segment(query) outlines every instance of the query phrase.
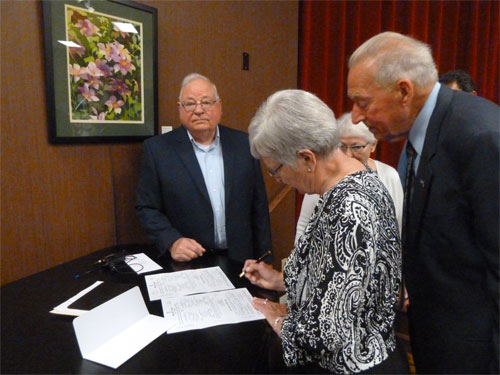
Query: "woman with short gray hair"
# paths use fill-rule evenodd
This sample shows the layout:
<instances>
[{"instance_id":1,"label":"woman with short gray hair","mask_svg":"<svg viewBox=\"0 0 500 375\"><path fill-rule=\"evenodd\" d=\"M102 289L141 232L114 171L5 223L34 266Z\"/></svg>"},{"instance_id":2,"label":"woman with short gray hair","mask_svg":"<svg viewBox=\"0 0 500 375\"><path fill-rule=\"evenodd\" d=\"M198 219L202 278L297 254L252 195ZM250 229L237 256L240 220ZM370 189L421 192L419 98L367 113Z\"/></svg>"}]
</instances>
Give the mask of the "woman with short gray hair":
<instances>
[{"instance_id":1,"label":"woman with short gray hair","mask_svg":"<svg viewBox=\"0 0 500 375\"><path fill-rule=\"evenodd\" d=\"M302 373L408 373L408 365L404 354L396 348L394 328L395 309L401 278L401 250L397 223L391 198L380 180L367 164L350 157L339 149L339 130L333 112L315 95L299 90L284 90L274 94L259 108L249 127L249 137L253 156L262 159L272 176L304 193L319 194L320 198L305 231L288 258L283 273L274 270L271 265L255 260L246 260L243 270L250 282L260 287L287 292L287 306L257 298L253 299L253 306L264 314L268 322L281 339L284 360L288 371Z\"/></svg>"},{"instance_id":2,"label":"woman with short gray hair","mask_svg":"<svg viewBox=\"0 0 500 375\"><path fill-rule=\"evenodd\" d=\"M277 93L269 98L261 107L253 118L249 128L249 132L251 152L254 157L263 157L274 156L278 162L291 165L296 162L296 151L303 149L314 150L316 154L325 157L339 147L339 132L333 112L318 98L312 94L299 90L285 90Z\"/></svg>"}]
</instances>

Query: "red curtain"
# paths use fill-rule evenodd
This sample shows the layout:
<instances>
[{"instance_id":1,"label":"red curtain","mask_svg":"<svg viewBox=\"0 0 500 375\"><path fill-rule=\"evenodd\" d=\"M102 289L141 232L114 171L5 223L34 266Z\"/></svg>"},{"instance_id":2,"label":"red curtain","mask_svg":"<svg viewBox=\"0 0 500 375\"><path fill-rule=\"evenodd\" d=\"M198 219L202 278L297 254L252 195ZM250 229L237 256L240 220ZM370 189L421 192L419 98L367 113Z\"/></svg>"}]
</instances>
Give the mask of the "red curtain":
<instances>
[{"instance_id":1,"label":"red curtain","mask_svg":"<svg viewBox=\"0 0 500 375\"><path fill-rule=\"evenodd\" d=\"M499 2L479 0L451 1L351 0L320 1L302 0L300 6L299 79L299 88L314 93L330 106L337 117L343 113L351 110L352 104L346 95L347 87L347 64L349 57L359 45L371 37L383 31L394 31L412 36L430 45L440 75L450 70L461 69L467 72L473 77L478 89L478 94L498 104L499 100ZM398 162L403 142L393 143L379 142L375 158L396 167ZM298 193L297 202L297 216L299 212L302 196Z\"/></svg>"},{"instance_id":2,"label":"red curtain","mask_svg":"<svg viewBox=\"0 0 500 375\"><path fill-rule=\"evenodd\" d=\"M372 36L384 31L395 31L412 36L430 45L440 74L450 70L461 69L471 74L478 88L478 94L494 102L499 103L499 2L479 0L471 1L410 1L390 0L348 1L344 0L330 1L317 1L305 0L300 2L299 88L315 93L332 108L337 117L350 110L352 105L346 95L347 63L349 57L359 45ZM375 157L393 166L397 166L402 143L392 144L380 142Z\"/></svg>"}]
</instances>

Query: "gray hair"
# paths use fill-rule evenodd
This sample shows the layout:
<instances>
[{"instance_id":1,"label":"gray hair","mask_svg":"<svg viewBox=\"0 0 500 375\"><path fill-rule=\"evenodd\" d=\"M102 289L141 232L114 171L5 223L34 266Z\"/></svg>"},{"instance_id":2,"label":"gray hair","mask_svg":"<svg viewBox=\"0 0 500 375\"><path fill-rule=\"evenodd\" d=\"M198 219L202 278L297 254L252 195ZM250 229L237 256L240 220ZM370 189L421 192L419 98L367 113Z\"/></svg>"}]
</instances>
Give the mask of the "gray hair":
<instances>
[{"instance_id":1,"label":"gray hair","mask_svg":"<svg viewBox=\"0 0 500 375\"><path fill-rule=\"evenodd\" d=\"M183 79L179 95L179 101L183 100L182 99L182 95L183 89L186 85L195 80L200 79L204 80L210 83L214 89L215 95L215 99L219 100L220 99L217 91L216 85L208 78L198 73L190 73Z\"/></svg>"},{"instance_id":2,"label":"gray hair","mask_svg":"<svg viewBox=\"0 0 500 375\"><path fill-rule=\"evenodd\" d=\"M386 87L396 82L401 79L406 78L413 82L416 86L425 87L435 83L438 78L438 74L435 63L433 59L430 46L413 38L394 32L383 32L371 38L358 47L349 60L349 69L365 61L373 61L375 68L375 78L377 83L382 87Z\"/></svg>"},{"instance_id":3,"label":"gray hair","mask_svg":"<svg viewBox=\"0 0 500 375\"><path fill-rule=\"evenodd\" d=\"M337 123L339 128L340 138L347 138L354 137L363 139L367 142L372 143L376 141L376 139L372 132L369 129L362 121L357 124L353 124L351 114L351 112L347 112L337 119Z\"/></svg>"},{"instance_id":4,"label":"gray hair","mask_svg":"<svg viewBox=\"0 0 500 375\"><path fill-rule=\"evenodd\" d=\"M329 156L339 145L339 133L333 111L322 101L314 95L305 91L289 89L276 92L265 101L257 111L248 128L252 156L257 158L267 157L286 165L295 166L297 150L308 149L321 156Z\"/></svg>"}]
</instances>

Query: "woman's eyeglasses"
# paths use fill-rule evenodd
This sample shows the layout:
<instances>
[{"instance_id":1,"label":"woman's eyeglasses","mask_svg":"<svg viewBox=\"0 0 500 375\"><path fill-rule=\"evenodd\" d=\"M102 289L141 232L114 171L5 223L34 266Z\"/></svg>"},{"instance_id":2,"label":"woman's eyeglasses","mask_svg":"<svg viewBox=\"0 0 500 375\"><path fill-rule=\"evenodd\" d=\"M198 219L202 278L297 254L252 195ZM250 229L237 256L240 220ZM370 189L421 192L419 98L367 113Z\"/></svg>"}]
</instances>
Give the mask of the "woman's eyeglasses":
<instances>
[{"instance_id":1,"label":"woman's eyeglasses","mask_svg":"<svg viewBox=\"0 0 500 375\"><path fill-rule=\"evenodd\" d=\"M272 177L276 177L279 171L283 166L283 164L280 164L277 168L270 170L268 170L269 175Z\"/></svg>"},{"instance_id":2,"label":"woman's eyeglasses","mask_svg":"<svg viewBox=\"0 0 500 375\"><path fill-rule=\"evenodd\" d=\"M349 150L350 150L354 153L360 152L361 151L367 146L371 143L369 142L364 145L353 145L349 146L342 144L340 145L340 149L345 152Z\"/></svg>"}]
</instances>

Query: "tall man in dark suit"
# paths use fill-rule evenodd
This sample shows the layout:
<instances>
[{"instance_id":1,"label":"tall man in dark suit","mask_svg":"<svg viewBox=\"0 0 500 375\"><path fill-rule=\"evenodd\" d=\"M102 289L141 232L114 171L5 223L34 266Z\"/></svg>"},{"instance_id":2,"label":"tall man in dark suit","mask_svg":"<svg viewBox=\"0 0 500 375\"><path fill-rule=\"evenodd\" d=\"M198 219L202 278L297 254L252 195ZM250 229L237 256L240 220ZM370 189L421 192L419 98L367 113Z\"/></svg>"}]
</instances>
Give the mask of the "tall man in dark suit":
<instances>
[{"instance_id":1,"label":"tall man in dark suit","mask_svg":"<svg viewBox=\"0 0 500 375\"><path fill-rule=\"evenodd\" d=\"M182 126L169 133L150 138L144 142L144 151L137 189L136 208L138 216L149 237L153 240L161 253L169 253L174 260L187 261L202 256L207 250L227 254L230 258L242 262L249 258L255 258L271 248L270 222L267 198L260 163L250 155L248 138L245 133L219 125L223 108L215 86L207 77L194 73L184 78L180 92L178 107L180 120Z\"/></svg>"},{"instance_id":2,"label":"tall man in dark suit","mask_svg":"<svg viewBox=\"0 0 500 375\"><path fill-rule=\"evenodd\" d=\"M409 169L408 178L407 219L403 221L403 270L410 301L409 312L410 336L417 373L498 373L499 259L499 107L483 98L450 89L437 83L437 72L429 46L414 39L392 32L385 32L370 39L356 50L349 60L348 94L354 103L352 113L353 123L363 121L378 139L392 141L408 138L408 143L412 145L409 154L413 164Z\"/></svg>"}]
</instances>

